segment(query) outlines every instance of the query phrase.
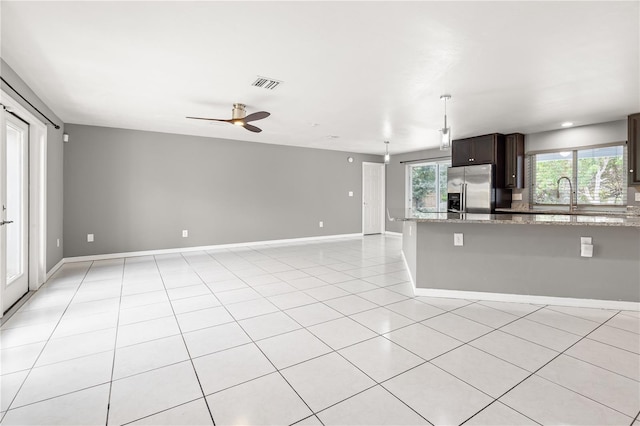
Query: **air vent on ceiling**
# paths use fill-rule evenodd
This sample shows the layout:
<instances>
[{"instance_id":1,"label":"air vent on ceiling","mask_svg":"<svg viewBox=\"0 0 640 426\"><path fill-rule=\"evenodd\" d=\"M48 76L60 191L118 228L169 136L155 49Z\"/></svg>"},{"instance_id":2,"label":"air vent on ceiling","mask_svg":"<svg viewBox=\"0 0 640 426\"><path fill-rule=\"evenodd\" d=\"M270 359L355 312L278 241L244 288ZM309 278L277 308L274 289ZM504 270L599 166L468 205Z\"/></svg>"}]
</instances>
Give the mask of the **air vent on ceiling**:
<instances>
[{"instance_id":1,"label":"air vent on ceiling","mask_svg":"<svg viewBox=\"0 0 640 426\"><path fill-rule=\"evenodd\" d=\"M252 86L258 87L270 90L274 90L284 82L281 81L266 77L258 76L256 80L252 83Z\"/></svg>"}]
</instances>

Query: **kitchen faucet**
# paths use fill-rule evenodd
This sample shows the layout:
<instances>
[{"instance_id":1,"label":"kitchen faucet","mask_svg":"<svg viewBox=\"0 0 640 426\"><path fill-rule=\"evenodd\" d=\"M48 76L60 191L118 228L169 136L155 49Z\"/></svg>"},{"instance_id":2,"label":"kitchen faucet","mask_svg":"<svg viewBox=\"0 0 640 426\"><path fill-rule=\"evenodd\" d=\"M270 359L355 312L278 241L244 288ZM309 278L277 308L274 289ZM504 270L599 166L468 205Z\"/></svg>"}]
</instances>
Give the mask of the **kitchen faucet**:
<instances>
[{"instance_id":1,"label":"kitchen faucet","mask_svg":"<svg viewBox=\"0 0 640 426\"><path fill-rule=\"evenodd\" d=\"M572 184L571 179L565 176L561 176L557 181L557 189L556 194L557 192L557 198L560 198L560 182L562 179L566 179L568 181L570 189L570 198L569 202L570 212L573 212L575 208L574 201Z\"/></svg>"}]
</instances>

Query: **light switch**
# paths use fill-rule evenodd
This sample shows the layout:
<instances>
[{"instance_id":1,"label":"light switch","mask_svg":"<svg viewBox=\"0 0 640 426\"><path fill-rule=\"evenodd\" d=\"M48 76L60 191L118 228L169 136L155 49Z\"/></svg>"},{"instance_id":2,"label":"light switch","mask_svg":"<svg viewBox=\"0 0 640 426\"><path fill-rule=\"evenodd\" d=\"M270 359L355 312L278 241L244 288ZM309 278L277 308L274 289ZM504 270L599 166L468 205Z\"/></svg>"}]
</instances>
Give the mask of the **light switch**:
<instances>
[{"instance_id":1,"label":"light switch","mask_svg":"<svg viewBox=\"0 0 640 426\"><path fill-rule=\"evenodd\" d=\"M87 242L94 242L94 234L87 234Z\"/></svg>"},{"instance_id":2,"label":"light switch","mask_svg":"<svg viewBox=\"0 0 640 426\"><path fill-rule=\"evenodd\" d=\"M635 195L635 200L636 202L640 202L640 192L636 192Z\"/></svg>"},{"instance_id":3,"label":"light switch","mask_svg":"<svg viewBox=\"0 0 640 426\"><path fill-rule=\"evenodd\" d=\"M349 197L353 197L353 191L349 191L348 194Z\"/></svg>"},{"instance_id":4,"label":"light switch","mask_svg":"<svg viewBox=\"0 0 640 426\"><path fill-rule=\"evenodd\" d=\"M323 225L324 227L323 221L320 221L319 223L319 227L322 228L323 228Z\"/></svg>"},{"instance_id":5,"label":"light switch","mask_svg":"<svg viewBox=\"0 0 640 426\"><path fill-rule=\"evenodd\" d=\"M463 246L464 243L463 238L463 234L461 233L454 233L454 246Z\"/></svg>"},{"instance_id":6,"label":"light switch","mask_svg":"<svg viewBox=\"0 0 640 426\"><path fill-rule=\"evenodd\" d=\"M590 245L593 244L592 237L580 237L581 245L588 244Z\"/></svg>"}]
</instances>

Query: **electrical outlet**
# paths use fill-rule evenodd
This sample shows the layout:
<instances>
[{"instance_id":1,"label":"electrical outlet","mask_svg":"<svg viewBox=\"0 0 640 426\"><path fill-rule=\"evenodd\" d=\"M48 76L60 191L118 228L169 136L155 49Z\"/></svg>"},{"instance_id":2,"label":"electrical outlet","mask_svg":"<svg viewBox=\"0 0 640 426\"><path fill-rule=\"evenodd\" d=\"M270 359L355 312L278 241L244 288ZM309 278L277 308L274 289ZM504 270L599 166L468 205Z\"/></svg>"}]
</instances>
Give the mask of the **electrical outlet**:
<instances>
[{"instance_id":1,"label":"electrical outlet","mask_svg":"<svg viewBox=\"0 0 640 426\"><path fill-rule=\"evenodd\" d=\"M593 257L593 247L595 247L591 244L581 244L581 257Z\"/></svg>"},{"instance_id":2,"label":"electrical outlet","mask_svg":"<svg viewBox=\"0 0 640 426\"><path fill-rule=\"evenodd\" d=\"M319 223L319 227L322 228L323 228L323 225L324 227L323 221L320 221Z\"/></svg>"},{"instance_id":3,"label":"electrical outlet","mask_svg":"<svg viewBox=\"0 0 640 426\"><path fill-rule=\"evenodd\" d=\"M94 242L94 234L87 234L87 242Z\"/></svg>"},{"instance_id":4,"label":"electrical outlet","mask_svg":"<svg viewBox=\"0 0 640 426\"><path fill-rule=\"evenodd\" d=\"M353 191L349 191L348 194L349 197L353 197Z\"/></svg>"},{"instance_id":5,"label":"electrical outlet","mask_svg":"<svg viewBox=\"0 0 640 426\"><path fill-rule=\"evenodd\" d=\"M183 238L187 238L188 236L188 230L182 230L182 236Z\"/></svg>"},{"instance_id":6,"label":"electrical outlet","mask_svg":"<svg viewBox=\"0 0 640 426\"><path fill-rule=\"evenodd\" d=\"M463 246L464 243L463 238L463 234L461 233L454 233L454 246Z\"/></svg>"},{"instance_id":7,"label":"electrical outlet","mask_svg":"<svg viewBox=\"0 0 640 426\"><path fill-rule=\"evenodd\" d=\"M517 201L522 201L522 194L520 193L513 193L512 196L512 200Z\"/></svg>"},{"instance_id":8,"label":"electrical outlet","mask_svg":"<svg viewBox=\"0 0 640 426\"><path fill-rule=\"evenodd\" d=\"M640 202L640 192L636 192L635 195L635 200L636 202Z\"/></svg>"},{"instance_id":9,"label":"electrical outlet","mask_svg":"<svg viewBox=\"0 0 640 426\"><path fill-rule=\"evenodd\" d=\"M580 237L580 239L581 245L588 244L590 245L593 244L592 241L592 237Z\"/></svg>"}]
</instances>

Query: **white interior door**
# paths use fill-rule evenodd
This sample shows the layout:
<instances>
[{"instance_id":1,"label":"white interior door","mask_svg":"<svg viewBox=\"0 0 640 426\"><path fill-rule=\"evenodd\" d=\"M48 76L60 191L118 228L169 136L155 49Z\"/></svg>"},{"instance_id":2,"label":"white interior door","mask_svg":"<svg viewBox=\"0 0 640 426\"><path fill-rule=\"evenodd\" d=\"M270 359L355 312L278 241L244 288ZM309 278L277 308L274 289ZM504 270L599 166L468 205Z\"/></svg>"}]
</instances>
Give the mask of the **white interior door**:
<instances>
[{"instance_id":1,"label":"white interior door","mask_svg":"<svg viewBox=\"0 0 640 426\"><path fill-rule=\"evenodd\" d=\"M7 112L3 111L1 123L2 131L0 146L0 202L1 206L0 225L0 285L2 305L2 312L6 312L12 305L28 292L29 284L29 267L28 262L29 238L29 125Z\"/></svg>"},{"instance_id":2,"label":"white interior door","mask_svg":"<svg viewBox=\"0 0 640 426\"><path fill-rule=\"evenodd\" d=\"M384 164L363 162L363 235L372 234L383 233L385 229L385 168Z\"/></svg>"}]
</instances>

